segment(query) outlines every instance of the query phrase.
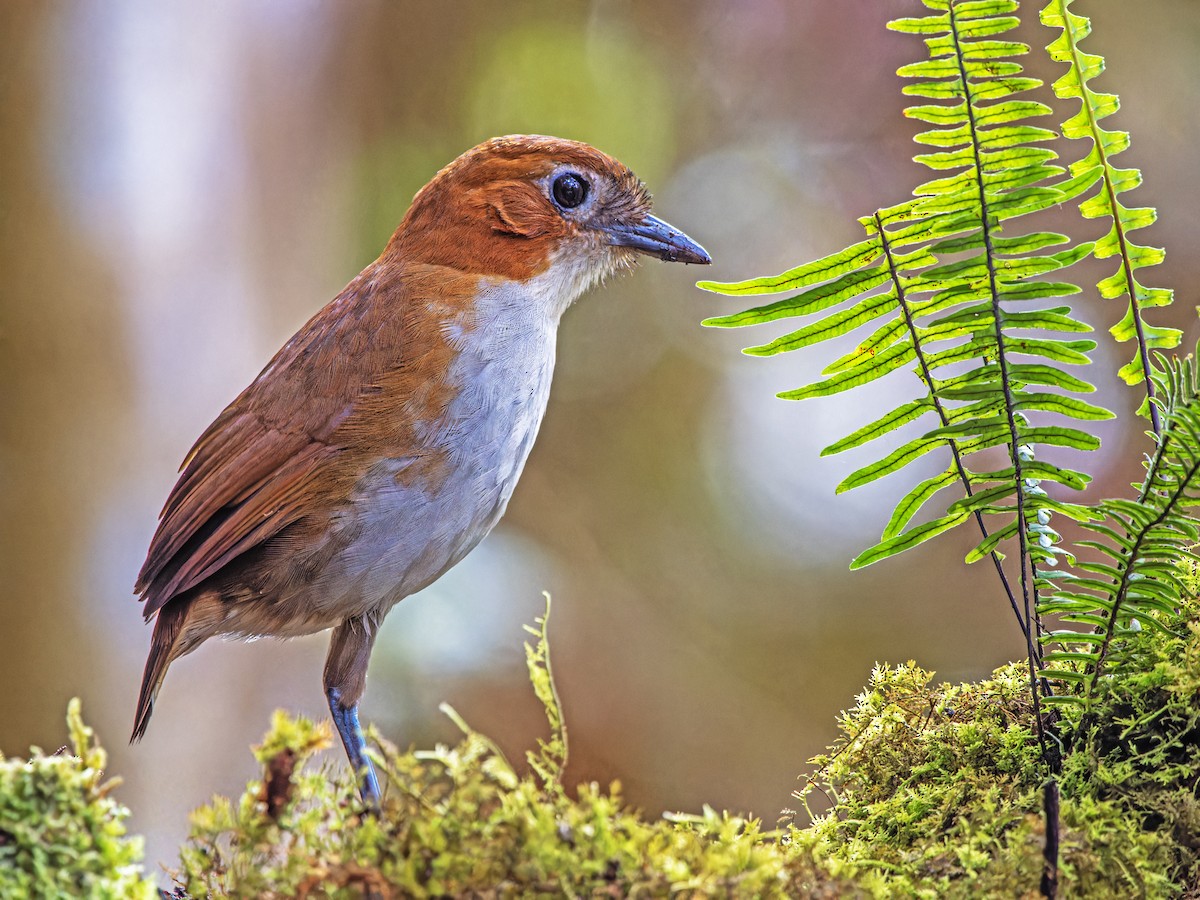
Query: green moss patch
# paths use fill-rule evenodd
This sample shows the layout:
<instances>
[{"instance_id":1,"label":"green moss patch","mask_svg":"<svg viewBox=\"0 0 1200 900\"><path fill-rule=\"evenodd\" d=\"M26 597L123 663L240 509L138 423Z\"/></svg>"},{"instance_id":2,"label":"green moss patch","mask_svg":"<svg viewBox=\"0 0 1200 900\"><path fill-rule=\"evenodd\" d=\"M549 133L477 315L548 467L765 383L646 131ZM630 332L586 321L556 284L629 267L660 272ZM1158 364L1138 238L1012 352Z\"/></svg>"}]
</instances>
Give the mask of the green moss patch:
<instances>
[{"instance_id":1,"label":"green moss patch","mask_svg":"<svg viewBox=\"0 0 1200 900\"><path fill-rule=\"evenodd\" d=\"M92 730L82 723L79 700L72 700L68 712L71 748L49 756L34 748L28 760L0 757L0 898L148 898L156 896L153 882L142 875L142 839L126 835L124 824L129 812L109 795L117 780L104 781L105 751L96 744Z\"/></svg>"},{"instance_id":2,"label":"green moss patch","mask_svg":"<svg viewBox=\"0 0 1200 900\"><path fill-rule=\"evenodd\" d=\"M865 690L839 719L841 738L819 758L798 796L806 811L823 797L824 811L775 828L705 808L700 814L648 818L622 802L619 785L564 788L560 778L568 755L567 735L554 689L543 620L526 652L534 688L546 709L551 731L519 768L447 708L464 733L458 746L403 752L375 736L377 764L387 780L382 814L364 814L344 764L317 765L313 755L331 742L329 726L279 713L256 754L264 773L236 799L218 797L192 814L191 836L181 852L174 897L501 897L556 896L897 897L1037 897L1047 830L1041 794L1047 777L1030 723L1026 668L1010 664L979 683L944 685L914 664L876 667ZM1056 729L1062 741L1059 896L1195 897L1200 883L1200 612L1194 603L1129 640L1136 664L1106 681L1089 708L1064 706ZM125 810L111 799L101 774L105 759L74 704L70 712L73 754L0 761L0 896L150 897L154 891L140 870L141 841L124 835Z\"/></svg>"}]
</instances>

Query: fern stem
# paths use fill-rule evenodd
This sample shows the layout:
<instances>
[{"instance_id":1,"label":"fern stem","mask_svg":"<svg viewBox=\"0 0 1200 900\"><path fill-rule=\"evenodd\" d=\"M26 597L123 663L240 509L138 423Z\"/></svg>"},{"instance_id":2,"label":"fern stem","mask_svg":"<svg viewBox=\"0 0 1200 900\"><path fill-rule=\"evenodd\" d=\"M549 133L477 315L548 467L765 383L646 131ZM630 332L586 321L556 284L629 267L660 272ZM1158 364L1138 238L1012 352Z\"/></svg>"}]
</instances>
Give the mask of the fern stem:
<instances>
[{"instance_id":1,"label":"fern stem","mask_svg":"<svg viewBox=\"0 0 1200 900\"><path fill-rule=\"evenodd\" d=\"M1032 609L1028 574L1031 564L1029 555L1022 461L1019 449L1020 437L1016 421L1015 400L1009 374L1003 327L1003 310L1001 306L983 163L974 100L966 68L955 8L956 0L950 0L947 6L956 64L963 89L980 206L980 220L991 301L997 357L1009 436L1009 446L1016 488L1017 533L1019 544L1020 581L1024 607L1025 631L1034 719L1043 758L1050 760L1049 746L1042 716L1034 634L1040 631L1040 620Z\"/></svg>"},{"instance_id":2,"label":"fern stem","mask_svg":"<svg viewBox=\"0 0 1200 900\"><path fill-rule=\"evenodd\" d=\"M1032 594L1033 610L1041 609L1041 601L1038 588L1039 577L1036 559L1031 559L1030 564L1032 583ZM1038 616L1036 637L1034 644L1036 651L1036 660L1037 668L1040 674L1044 666L1040 640L1047 632ZM1043 696L1048 697L1053 695L1053 690L1048 678L1043 674L1038 676Z\"/></svg>"},{"instance_id":3,"label":"fern stem","mask_svg":"<svg viewBox=\"0 0 1200 900\"><path fill-rule=\"evenodd\" d=\"M1112 177L1112 168L1103 135L1093 108L1088 99L1088 89L1083 77L1084 70L1072 29L1070 14L1062 0L1054 0L1063 19L1063 36L1070 49L1072 69L1079 74L1080 84L1081 106L1086 114L1095 150L1102 164L1104 189L1107 195L1120 251L1121 265L1129 295L1138 345L1138 352L1142 368L1152 428L1156 435L1161 435L1161 424L1158 409L1154 402L1155 397L1151 363L1144 331L1143 311L1139 301L1137 286L1129 253L1125 226L1120 215L1120 207Z\"/></svg>"},{"instance_id":4,"label":"fern stem","mask_svg":"<svg viewBox=\"0 0 1200 900\"><path fill-rule=\"evenodd\" d=\"M895 286L899 306L904 317L906 326L912 338L923 381L928 389L936 412L943 427L951 423L933 386L934 382L912 315L887 234L879 210L873 214L892 281ZM1029 638L1027 620L1023 617L997 551L992 551L990 555L1001 583L1027 643ZM972 487L956 441L950 438L947 442L952 454L955 466L968 498L973 496ZM973 514L983 538L987 539L989 535L981 513L977 510Z\"/></svg>"}]
</instances>

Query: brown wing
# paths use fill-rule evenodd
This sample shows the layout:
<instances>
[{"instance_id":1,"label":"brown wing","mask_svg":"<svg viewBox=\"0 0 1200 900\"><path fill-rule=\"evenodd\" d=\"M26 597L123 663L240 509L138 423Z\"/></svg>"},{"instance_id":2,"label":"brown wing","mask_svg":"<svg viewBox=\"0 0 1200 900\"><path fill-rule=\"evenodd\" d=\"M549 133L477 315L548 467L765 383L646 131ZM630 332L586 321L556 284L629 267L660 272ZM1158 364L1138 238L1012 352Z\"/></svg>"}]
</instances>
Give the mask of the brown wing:
<instances>
[{"instance_id":1,"label":"brown wing","mask_svg":"<svg viewBox=\"0 0 1200 900\"><path fill-rule=\"evenodd\" d=\"M185 458L180 476L167 501L135 589L145 599L147 619L175 596L202 582L238 556L271 537L301 517L308 488L321 471L342 451L332 436L349 413L360 391L375 380L372 369L397 364L398 348L381 346L377 331L363 321L372 311L365 295L380 287L372 266L366 270L286 344L251 385L211 424Z\"/></svg>"}]
</instances>

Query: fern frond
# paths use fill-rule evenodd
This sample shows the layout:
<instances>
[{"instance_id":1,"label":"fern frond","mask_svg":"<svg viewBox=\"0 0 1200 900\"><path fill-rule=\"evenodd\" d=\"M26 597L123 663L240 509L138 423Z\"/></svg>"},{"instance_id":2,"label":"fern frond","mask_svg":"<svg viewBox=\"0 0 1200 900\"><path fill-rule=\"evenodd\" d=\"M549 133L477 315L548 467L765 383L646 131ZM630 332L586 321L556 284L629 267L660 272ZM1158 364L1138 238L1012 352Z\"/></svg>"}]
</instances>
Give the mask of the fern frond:
<instances>
[{"instance_id":1,"label":"fern frond","mask_svg":"<svg viewBox=\"0 0 1200 900\"><path fill-rule=\"evenodd\" d=\"M1192 512L1200 503L1200 371L1194 358L1165 360L1161 355L1150 371L1162 423L1156 451L1149 462L1138 500L1106 499L1098 505L1104 519L1083 525L1101 539L1078 543L1099 553L1103 561L1079 562L1077 568L1098 578L1062 572L1046 573L1041 606L1043 615L1055 615L1062 623L1087 626L1091 632L1059 630L1042 638L1052 649L1044 655L1043 677L1080 685L1080 692L1064 694L1061 701L1086 704L1093 698L1097 683L1107 670L1118 669L1124 662L1124 638L1143 627L1161 627L1160 622L1180 605L1187 576L1179 561L1198 559L1193 547L1200 539L1200 523Z\"/></svg>"},{"instance_id":2,"label":"fern frond","mask_svg":"<svg viewBox=\"0 0 1200 900\"><path fill-rule=\"evenodd\" d=\"M1088 363L1093 342L1068 336L1092 330L1058 299L1079 292L1077 285L1047 279L1088 255L1094 247L1052 232L1001 233L1001 224L1060 203L1088 187L1055 164L1055 151L1040 145L1056 135L1029 122L1051 112L1042 102L1022 96L1042 83L1024 75L1018 60L1029 48L1004 36L1017 25L1014 0L924 0L936 14L890 22L893 29L922 36L930 58L902 68L899 74L915 80L904 91L924 101L905 110L908 116L933 126L914 138L933 150L915 157L937 174L915 190L913 199L860 219L868 239L782 275L725 285L702 281L701 288L737 295L797 290L785 299L705 322L720 327L746 326L791 317L813 317L801 327L745 352L762 357L812 346L866 327L872 328L855 349L830 362L817 381L779 394L787 400L829 396L862 386L903 368L914 370L923 393L824 449L823 456L865 445L930 415L936 420L923 432L849 474L837 488L840 493L902 470L931 453L950 449L951 466L911 489L896 506L877 544L855 558L853 568L883 560L974 517L983 541L969 558L987 556L1000 540L985 527L983 516L1002 516L999 536L1025 539L1028 528L1060 507L1038 485L1045 480L1079 490L1087 476L1036 459L1038 445L1096 449L1095 436L1066 422L1111 418L1111 412L1074 396L1094 389L1061 367ZM972 471L971 456L1004 445L1011 460L1008 468ZM924 506L956 483L962 493L929 521L913 525ZM1056 534L1041 522L1051 546L1022 547L1021 558L1051 557ZM1010 602L1028 635L1029 614L1019 610L1010 589Z\"/></svg>"},{"instance_id":3,"label":"fern frond","mask_svg":"<svg viewBox=\"0 0 1200 900\"><path fill-rule=\"evenodd\" d=\"M932 126L914 137L931 150L914 157L936 174L914 191L914 198L860 219L867 240L780 275L725 285L702 281L702 288L739 296L798 291L789 297L705 323L732 328L793 317L813 317L794 331L744 351L760 357L809 347L869 326L871 330L853 350L830 362L816 382L778 394L787 400L831 396L874 381L900 369L912 369L923 392L826 448L822 456L873 443L903 426L934 416L924 432L850 473L837 488L843 492L902 470L932 453L949 449L949 466L911 488L894 508L878 543L856 556L852 569L881 561L974 519L981 537L966 561L990 557L1028 645L1031 675L1041 666L1038 565L1056 566L1061 538L1049 522L1055 511L1085 522L1095 516L1090 510L1049 497L1043 481L1081 490L1088 476L1036 458L1041 445L1093 450L1100 444L1090 432L1072 424L1112 417L1111 413L1074 395L1092 392L1092 386L1061 367L1087 364L1094 342L1071 337L1092 330L1060 302L1080 288L1048 278L1091 254L1095 247L1049 231L1002 232L1020 218L1077 197L1096 183L1098 165L1069 172L1055 163L1056 152L1041 145L1057 136L1030 121L1050 113L1048 106L1021 95L1042 85L1016 62L1029 48L1004 36L1018 24L1015 0L922 0L936 14L893 21L889 27L923 37L930 58L898 70L913 81L904 92L926 101L908 108L905 115ZM1014 538L1019 543L1019 594L1009 582L999 545ZM1002 445L1008 453L1007 467L976 466L973 456ZM938 496L948 497L940 514L934 502ZM1033 682L1035 710L1040 690Z\"/></svg>"},{"instance_id":4,"label":"fern frond","mask_svg":"<svg viewBox=\"0 0 1200 900\"><path fill-rule=\"evenodd\" d=\"M1081 204L1080 211L1085 218L1109 217L1113 223L1107 234L1097 242L1094 251L1097 258L1117 257L1120 263L1116 272L1096 285L1105 299L1130 298L1125 314L1110 331L1117 341L1137 340L1136 357L1120 369L1120 376L1129 384L1145 383L1148 400L1153 398L1154 380L1151 376L1151 349L1172 349L1180 343L1181 333L1178 329L1151 325L1144 320L1145 310L1170 304L1174 296L1170 290L1144 287L1135 276L1136 270L1160 264L1165 251L1133 243L1130 234L1155 222L1156 214L1152 208L1129 208L1122 203L1119 196L1142 183L1139 170L1115 168L1112 160L1130 145L1128 132L1105 130L1100 121L1116 112L1120 104L1116 94L1098 93L1090 88L1089 81L1104 71L1104 58L1081 50L1078 44L1091 33L1090 20L1070 11L1071 0L1051 0L1041 12L1041 21L1047 26L1061 29L1061 35L1046 48L1053 59L1068 63L1068 71L1052 85L1059 98L1080 100L1080 110L1063 124L1063 137L1090 140L1093 145L1087 155L1070 165L1070 173L1089 189L1098 184L1099 190ZM1156 434L1161 430L1156 406L1147 404Z\"/></svg>"}]
</instances>

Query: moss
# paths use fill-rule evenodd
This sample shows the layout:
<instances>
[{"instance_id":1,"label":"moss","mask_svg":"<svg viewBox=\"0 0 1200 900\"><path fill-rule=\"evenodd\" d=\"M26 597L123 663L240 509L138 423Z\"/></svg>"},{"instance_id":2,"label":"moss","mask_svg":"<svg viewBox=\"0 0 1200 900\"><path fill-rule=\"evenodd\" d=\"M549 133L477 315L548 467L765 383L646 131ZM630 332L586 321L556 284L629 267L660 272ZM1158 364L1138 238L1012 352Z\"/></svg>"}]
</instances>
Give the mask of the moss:
<instances>
[{"instance_id":1,"label":"moss","mask_svg":"<svg viewBox=\"0 0 1200 900\"><path fill-rule=\"evenodd\" d=\"M622 803L619 790L583 784L573 798L541 781L536 774L521 778L485 738L470 732L458 746L421 753L400 753L384 744L379 760L390 777L384 809L379 817L363 816L352 799L352 784L336 770L300 768L294 783L294 799L276 822L267 817L260 784L252 784L236 803L219 798L193 815L192 838L183 853L180 884L191 896L286 896L361 897L368 888L380 895L513 897L594 894L617 896L661 896L673 892L701 895L776 896L806 894L829 882L812 863L762 833L757 823L707 810L698 815L648 821Z\"/></svg>"},{"instance_id":2,"label":"moss","mask_svg":"<svg viewBox=\"0 0 1200 900\"><path fill-rule=\"evenodd\" d=\"M560 782L567 755L567 737L551 678L543 622L527 652L534 689L546 708L552 735L528 755L528 774L520 774L494 745L447 709L465 733L459 745L422 752L401 752L375 735L377 762L387 777L383 811L377 817L363 814L344 766L310 768L312 752L330 740L327 726L277 714L272 731L256 753L267 769L263 781L250 784L237 802L220 798L193 813L191 839L181 855L180 886L193 897L365 896L459 896L508 897L582 895L623 896L835 896L854 891L852 884L825 872L812 858L763 831L758 822L712 811L649 820L623 803L618 786L581 785L572 797ZM281 768L291 771L285 800L272 815L270 785Z\"/></svg>"},{"instance_id":3,"label":"moss","mask_svg":"<svg viewBox=\"0 0 1200 900\"><path fill-rule=\"evenodd\" d=\"M82 723L79 701L74 699L67 710L72 752L46 755L34 747L28 760L0 758L0 897L77 898L147 898L156 896L153 882L143 876L140 864L142 856L142 839L127 836L123 823L129 812L109 795L117 780L103 781L106 753L95 741L93 731Z\"/></svg>"},{"instance_id":4,"label":"moss","mask_svg":"<svg viewBox=\"0 0 1200 900\"><path fill-rule=\"evenodd\" d=\"M1076 723L1076 748L1066 759L1064 787L1123 807L1145 832L1152 833L1173 848L1173 871L1200 896L1200 601L1194 598L1173 616L1157 615L1157 621L1126 639L1119 677L1111 675L1101 680L1094 707Z\"/></svg>"},{"instance_id":5,"label":"moss","mask_svg":"<svg viewBox=\"0 0 1200 900\"><path fill-rule=\"evenodd\" d=\"M313 755L331 741L328 726L279 713L257 754L264 775L236 799L217 798L193 814L191 836L181 853L177 897L515 897L519 896L942 897L1038 896L1046 834L1041 794L1046 774L1031 730L1024 665L1009 665L977 684L942 685L915 664L875 667L867 688L840 718L841 738L820 758L799 796L805 805L823 794L830 806L813 821L766 830L758 822L705 809L699 814L648 818L623 803L619 786L565 789L561 782L569 744L552 682L543 620L526 652L535 691L546 709L551 731L518 771L491 742L447 710L464 731L458 746L404 753L373 735L388 790L380 816L364 815L344 765L316 766ZM1064 705L1058 731L1074 738L1064 745L1059 828L1062 897L1196 896L1200 884L1197 785L1200 781L1200 610L1195 603L1127 638L1120 677L1108 677L1089 707ZM138 866L140 845L122 834L123 809L111 801L99 777L104 755L71 708L75 755L0 762L0 896L149 896Z\"/></svg>"},{"instance_id":6,"label":"moss","mask_svg":"<svg viewBox=\"0 0 1200 900\"><path fill-rule=\"evenodd\" d=\"M932 674L912 664L874 669L868 689L840 719L842 738L827 754L813 760L819 766L800 795L805 802L822 793L832 798L832 808L806 828L793 828L791 841L832 864L829 869L856 880L869 872L877 876L871 892L879 896L953 897L1036 896L1042 873L1045 832L1042 793L1045 776L1035 735L1031 732L1026 670L1023 664L1006 665L981 683L932 685ZM1146 827L1128 798L1107 798L1083 781L1074 778L1068 791L1064 780L1061 813L1061 883L1072 897L1174 896L1181 865L1169 835Z\"/></svg>"},{"instance_id":7,"label":"moss","mask_svg":"<svg viewBox=\"0 0 1200 900\"><path fill-rule=\"evenodd\" d=\"M809 826L792 828L790 840L828 863L830 870L857 880L873 873L873 891L881 896L964 897L1033 895L1040 881L1045 833L1042 790L1047 776L1033 731L1025 664L1010 664L978 684L934 685L932 675L911 663L896 667L877 666L866 690L840 718L841 740L813 762L817 768L798 796L805 804L823 794L831 806ZM1060 885L1074 897L1171 897L1200 884L1200 607L1195 600L1126 639L1120 677L1107 677L1087 713L1082 705L1063 705L1058 731L1072 740L1065 746L1060 786Z\"/></svg>"}]
</instances>

